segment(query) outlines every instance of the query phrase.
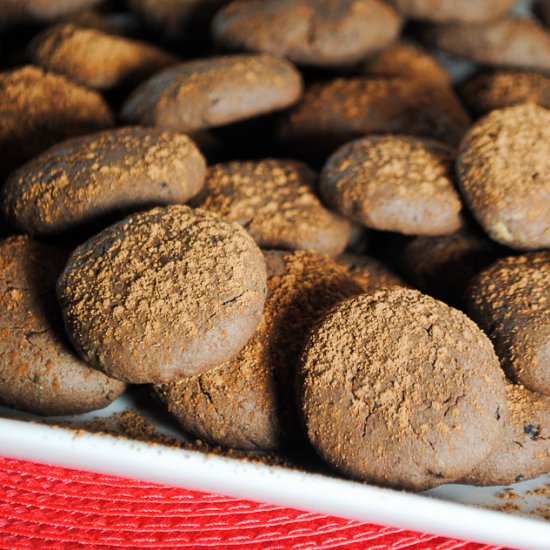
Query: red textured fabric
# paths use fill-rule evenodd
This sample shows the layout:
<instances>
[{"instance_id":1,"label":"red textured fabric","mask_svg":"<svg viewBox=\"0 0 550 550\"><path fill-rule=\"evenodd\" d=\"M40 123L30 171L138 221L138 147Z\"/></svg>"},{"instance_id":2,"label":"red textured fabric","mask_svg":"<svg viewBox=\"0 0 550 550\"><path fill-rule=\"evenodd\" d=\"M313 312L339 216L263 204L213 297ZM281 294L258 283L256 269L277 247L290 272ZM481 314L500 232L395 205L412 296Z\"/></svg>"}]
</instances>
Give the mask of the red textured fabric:
<instances>
[{"instance_id":1,"label":"red textured fabric","mask_svg":"<svg viewBox=\"0 0 550 550\"><path fill-rule=\"evenodd\" d=\"M368 548L461 550L494 549L498 547L462 542L441 537L332 517L275 506L109 476L55 467L0 457L0 549L37 548L43 549L74 548L98 549L124 547L138 548L251 549L361 549Z\"/></svg>"}]
</instances>

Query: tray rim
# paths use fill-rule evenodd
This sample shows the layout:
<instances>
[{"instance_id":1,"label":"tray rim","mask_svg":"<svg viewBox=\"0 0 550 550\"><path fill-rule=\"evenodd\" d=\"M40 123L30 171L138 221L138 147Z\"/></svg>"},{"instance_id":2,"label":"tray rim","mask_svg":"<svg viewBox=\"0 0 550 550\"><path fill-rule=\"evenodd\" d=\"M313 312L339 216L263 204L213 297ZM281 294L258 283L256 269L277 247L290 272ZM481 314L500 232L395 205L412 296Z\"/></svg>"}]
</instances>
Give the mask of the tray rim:
<instances>
[{"instance_id":1,"label":"tray rim","mask_svg":"<svg viewBox=\"0 0 550 550\"><path fill-rule=\"evenodd\" d=\"M372 486L353 481L219 456L192 450L176 449L158 444L145 443L105 434L87 433L56 426L34 423L23 420L0 418L0 455L25 460L123 477L278 505L356 520L381 524L476 542L538 550L550 548L550 522L438 499L434 497Z\"/></svg>"}]
</instances>

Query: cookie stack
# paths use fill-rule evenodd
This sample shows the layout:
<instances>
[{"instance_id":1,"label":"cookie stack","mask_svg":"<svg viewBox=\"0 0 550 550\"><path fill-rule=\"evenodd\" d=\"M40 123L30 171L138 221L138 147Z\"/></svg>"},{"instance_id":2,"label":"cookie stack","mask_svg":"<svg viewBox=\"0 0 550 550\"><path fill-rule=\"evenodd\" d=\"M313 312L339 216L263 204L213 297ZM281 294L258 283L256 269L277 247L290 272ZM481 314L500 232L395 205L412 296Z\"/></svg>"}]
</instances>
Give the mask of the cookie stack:
<instances>
[{"instance_id":1,"label":"cookie stack","mask_svg":"<svg viewBox=\"0 0 550 550\"><path fill-rule=\"evenodd\" d=\"M512 483L550 471L550 39L544 2L537 6L542 23L515 15L512 0L454 2L402 0L211 0L131 1L123 14L102 1L10 0L0 16L0 252L0 403L41 415L76 414L108 406L131 384L145 385L188 435L228 448L257 451L296 449L312 453L341 475L376 484L418 491L453 481L481 485ZM439 61L453 56L471 62L476 73L462 78Z\"/></svg>"}]
</instances>

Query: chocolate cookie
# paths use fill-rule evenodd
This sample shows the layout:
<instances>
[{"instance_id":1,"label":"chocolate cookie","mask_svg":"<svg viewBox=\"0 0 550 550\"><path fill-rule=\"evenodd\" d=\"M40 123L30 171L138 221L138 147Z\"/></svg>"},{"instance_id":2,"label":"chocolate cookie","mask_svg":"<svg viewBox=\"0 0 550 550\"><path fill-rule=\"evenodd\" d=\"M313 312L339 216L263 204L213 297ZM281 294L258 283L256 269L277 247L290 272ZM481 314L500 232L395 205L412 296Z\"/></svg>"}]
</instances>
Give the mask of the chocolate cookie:
<instances>
[{"instance_id":1,"label":"chocolate cookie","mask_svg":"<svg viewBox=\"0 0 550 550\"><path fill-rule=\"evenodd\" d=\"M21 24L53 21L63 16L94 5L99 4L102 0L64 0L60 2L59 0L3 0L0 15L0 28L6 28L15 24Z\"/></svg>"},{"instance_id":2,"label":"chocolate cookie","mask_svg":"<svg viewBox=\"0 0 550 550\"><path fill-rule=\"evenodd\" d=\"M318 156L330 153L344 143L367 134L407 134L438 139L455 146L470 125L470 118L451 90L444 87L426 85L416 80L396 79L339 78L327 82L314 84L306 92L301 102L283 118L278 137L295 150L313 153Z\"/></svg>"},{"instance_id":3,"label":"chocolate cookie","mask_svg":"<svg viewBox=\"0 0 550 550\"><path fill-rule=\"evenodd\" d=\"M392 42L399 35L401 20L393 8L379 0L235 0L218 12L212 22L213 40L231 50L263 51L282 56L300 64L324 66L335 66L350 65L359 61L369 54Z\"/></svg>"},{"instance_id":4,"label":"chocolate cookie","mask_svg":"<svg viewBox=\"0 0 550 550\"><path fill-rule=\"evenodd\" d=\"M436 298L454 306L462 306L464 293L471 279L498 258L501 253L501 248L480 231L465 224L457 231L449 235L434 237L419 236L407 241L399 246L392 247L392 255L399 257L397 263L402 273L417 287L424 292Z\"/></svg>"},{"instance_id":5,"label":"chocolate cookie","mask_svg":"<svg viewBox=\"0 0 550 550\"><path fill-rule=\"evenodd\" d=\"M474 215L485 230L494 240L510 247L521 249L536 249L550 246L550 111L531 103L494 111L473 125L462 141L457 161L457 171L463 196Z\"/></svg>"},{"instance_id":6,"label":"chocolate cookie","mask_svg":"<svg viewBox=\"0 0 550 550\"><path fill-rule=\"evenodd\" d=\"M303 352L298 377L299 406L309 438L314 448L327 463L346 476L373 483L408 489L421 490L463 477L497 448L505 435L507 414L504 377L489 340L473 322L460 312L416 291L399 287L392 287L345 300L333 309L312 332Z\"/></svg>"},{"instance_id":7,"label":"chocolate cookie","mask_svg":"<svg viewBox=\"0 0 550 550\"><path fill-rule=\"evenodd\" d=\"M143 83L132 93L123 106L121 116L124 121L157 126L184 131L188 131L217 126L263 114L290 106L298 100L302 92L302 83L300 74L290 63L270 55L234 55L190 61L162 71Z\"/></svg>"},{"instance_id":8,"label":"chocolate cookie","mask_svg":"<svg viewBox=\"0 0 550 550\"><path fill-rule=\"evenodd\" d=\"M509 377L534 391L550 396L550 250L513 257L503 258L479 274L470 285L466 297L468 311L471 316L490 337L504 369Z\"/></svg>"},{"instance_id":9,"label":"chocolate cookie","mask_svg":"<svg viewBox=\"0 0 550 550\"><path fill-rule=\"evenodd\" d=\"M80 27L70 23L62 23L47 29L36 36L28 46L28 54L33 63L46 69L66 76L78 83L94 89L108 89L135 85L159 71L180 61L176 56L151 45L124 37L117 36L95 29Z\"/></svg>"},{"instance_id":10,"label":"chocolate cookie","mask_svg":"<svg viewBox=\"0 0 550 550\"><path fill-rule=\"evenodd\" d=\"M403 42L397 42L380 51L366 61L362 68L364 73L370 76L392 78L416 79L426 83L442 86L451 86L451 78L445 69L426 50L415 44Z\"/></svg>"},{"instance_id":11,"label":"chocolate cookie","mask_svg":"<svg viewBox=\"0 0 550 550\"><path fill-rule=\"evenodd\" d=\"M58 282L57 290L67 332L76 349L91 364L116 378L136 383L160 383L203 372L233 357L243 347L254 332L261 318L264 303L266 278L264 260L260 250L242 228L236 224L222 220L213 214L179 205L175 205L132 215L98 234L75 250Z\"/></svg>"},{"instance_id":12,"label":"chocolate cookie","mask_svg":"<svg viewBox=\"0 0 550 550\"><path fill-rule=\"evenodd\" d=\"M365 137L342 146L328 159L322 171L320 181L320 192L326 203L346 217L373 229L416 235L439 235L453 233L460 225L461 202L453 183L453 171L454 149L436 141L412 137L390 136Z\"/></svg>"},{"instance_id":13,"label":"chocolate cookie","mask_svg":"<svg viewBox=\"0 0 550 550\"><path fill-rule=\"evenodd\" d=\"M43 235L58 234L84 230L97 230L107 223L132 211L153 206L185 202L201 189L206 169L204 159L194 144L186 135L152 128L126 127L70 139L58 144L12 173L0 194L0 199L5 218L17 228L30 234Z\"/></svg>"},{"instance_id":14,"label":"chocolate cookie","mask_svg":"<svg viewBox=\"0 0 550 550\"><path fill-rule=\"evenodd\" d=\"M265 251L268 277L268 294L263 318L251 340L231 361L199 376L183 378L174 383L157 387L157 392L186 431L212 443L232 448L274 450L302 437L294 404L293 381L296 364L306 336L310 329L325 311L344 298L361 293L361 289L343 269L328 258L309 251L288 252Z\"/></svg>"},{"instance_id":15,"label":"chocolate cookie","mask_svg":"<svg viewBox=\"0 0 550 550\"><path fill-rule=\"evenodd\" d=\"M518 384L507 384L506 391L506 397L509 414L509 422L506 436L500 448L484 462L474 468L461 482L476 485L506 485L537 477L548 472L550 468L550 397L541 395L530 391Z\"/></svg>"},{"instance_id":16,"label":"chocolate cookie","mask_svg":"<svg viewBox=\"0 0 550 550\"><path fill-rule=\"evenodd\" d=\"M465 57L479 63L499 67L504 67L530 69L544 71L550 71L550 34L535 21L510 17L479 24L448 24L429 27L422 31L423 38L431 45L447 51L452 54Z\"/></svg>"},{"instance_id":17,"label":"chocolate cookie","mask_svg":"<svg viewBox=\"0 0 550 550\"><path fill-rule=\"evenodd\" d=\"M364 255L346 253L339 256L334 260L340 265L343 266L359 285L360 285L364 292L371 292L371 291L392 286L407 286L405 282L399 277L389 268L381 262L371 257Z\"/></svg>"},{"instance_id":18,"label":"chocolate cookie","mask_svg":"<svg viewBox=\"0 0 550 550\"><path fill-rule=\"evenodd\" d=\"M71 348L64 333L55 297L55 282L64 265L68 255L65 250L35 242L26 237L18 236L0 241L0 402L11 407L43 415L77 414L105 407L123 392L125 384L104 375L84 363Z\"/></svg>"},{"instance_id":19,"label":"chocolate cookie","mask_svg":"<svg viewBox=\"0 0 550 550\"><path fill-rule=\"evenodd\" d=\"M397 10L405 16L409 18L432 21L440 23L447 22L481 22L495 19L506 14L514 4L516 0L463 0L459 1L439 0L389 0L391 4L395 6Z\"/></svg>"},{"instance_id":20,"label":"chocolate cookie","mask_svg":"<svg viewBox=\"0 0 550 550\"><path fill-rule=\"evenodd\" d=\"M496 71L479 73L460 87L459 93L465 104L474 115L479 116L484 115L491 111L523 103L535 103L546 108L550 108L550 78L534 72L522 71Z\"/></svg>"},{"instance_id":21,"label":"chocolate cookie","mask_svg":"<svg viewBox=\"0 0 550 550\"><path fill-rule=\"evenodd\" d=\"M236 162L214 165L208 169L204 190L195 200L194 204L242 225L260 246L265 248L310 249L333 256L342 253L350 239L351 229L349 222L325 208L316 194L317 175L307 166L299 161L266 159L260 161Z\"/></svg>"},{"instance_id":22,"label":"chocolate cookie","mask_svg":"<svg viewBox=\"0 0 550 550\"><path fill-rule=\"evenodd\" d=\"M64 77L45 72L41 69L29 66L1 73L0 74L0 183L14 168L43 151L52 145L69 137L84 134L112 126L114 122L111 111L99 94L72 83Z\"/></svg>"}]
</instances>

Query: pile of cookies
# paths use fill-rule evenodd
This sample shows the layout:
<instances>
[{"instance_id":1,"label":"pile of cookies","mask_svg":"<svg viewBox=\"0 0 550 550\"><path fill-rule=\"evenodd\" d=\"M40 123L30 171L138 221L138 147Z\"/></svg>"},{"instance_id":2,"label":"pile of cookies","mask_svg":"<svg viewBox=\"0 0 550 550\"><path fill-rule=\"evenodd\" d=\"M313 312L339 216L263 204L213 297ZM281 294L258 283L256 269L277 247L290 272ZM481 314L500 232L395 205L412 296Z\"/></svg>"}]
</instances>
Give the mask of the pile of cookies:
<instances>
[{"instance_id":1,"label":"pile of cookies","mask_svg":"<svg viewBox=\"0 0 550 550\"><path fill-rule=\"evenodd\" d=\"M452 481L483 485L514 483L550 471L550 46L550 1L539 1L530 17L511 15L513 0L424 1L420 0L70 0L7 0L0 14L0 403L41 415L76 414L105 407L124 392L128 384L145 384L188 434L222 447L260 451L302 447L348 478L418 491ZM474 72L455 81L441 63L470 61Z\"/></svg>"}]
</instances>

